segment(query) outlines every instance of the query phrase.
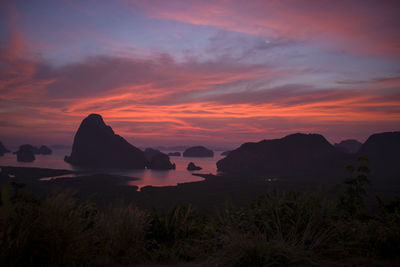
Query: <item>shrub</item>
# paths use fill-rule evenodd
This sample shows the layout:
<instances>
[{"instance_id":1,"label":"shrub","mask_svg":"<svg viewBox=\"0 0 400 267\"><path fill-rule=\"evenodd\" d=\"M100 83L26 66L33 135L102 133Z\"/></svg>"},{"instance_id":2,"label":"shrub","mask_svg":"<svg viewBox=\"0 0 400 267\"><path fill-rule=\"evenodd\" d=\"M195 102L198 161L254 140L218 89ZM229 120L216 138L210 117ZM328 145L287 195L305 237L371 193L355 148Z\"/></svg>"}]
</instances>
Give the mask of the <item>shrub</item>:
<instances>
[{"instance_id":1,"label":"shrub","mask_svg":"<svg viewBox=\"0 0 400 267\"><path fill-rule=\"evenodd\" d=\"M162 261L176 262L180 260L188 261L200 258L204 253L205 249L203 239L204 220L200 215L195 212L191 205L178 205L166 213L162 214L155 212L152 217L148 234L149 243L148 244L149 251L153 260Z\"/></svg>"},{"instance_id":2,"label":"shrub","mask_svg":"<svg viewBox=\"0 0 400 267\"><path fill-rule=\"evenodd\" d=\"M363 213L365 206L364 202L364 198L367 194L364 186L367 184L371 184L370 180L366 177L369 172L368 165L369 162L367 158L363 157L359 157L357 161L359 166L357 168L352 165L348 165L346 168L349 174L349 176L345 179L343 183L346 187L345 190L340 197L339 209L341 209L348 216L357 216Z\"/></svg>"},{"instance_id":3,"label":"shrub","mask_svg":"<svg viewBox=\"0 0 400 267\"><path fill-rule=\"evenodd\" d=\"M97 235L96 239L97 243L98 255L100 255L99 262L108 263L107 265L117 264L130 265L146 261L146 233L149 227L150 219L149 213L141 210L131 204L124 204L122 201L114 205L111 205L103 212L99 214L96 227Z\"/></svg>"},{"instance_id":4,"label":"shrub","mask_svg":"<svg viewBox=\"0 0 400 267\"><path fill-rule=\"evenodd\" d=\"M273 191L268 193L257 201L244 208L228 208L218 216L220 220L223 244L222 247L225 249L235 245L235 241L239 242L238 246L245 245L254 241L254 247L248 246L255 254L250 255L263 255L263 261L272 257L269 253L279 248L286 248L294 252L287 254L287 262L293 262L304 261L303 256L308 258L311 262L311 257L317 250L326 246L334 234L334 227L332 223L335 205L329 201L316 194L303 194L291 192L283 192ZM239 235L242 238L231 238ZM265 244L258 244L265 241ZM296 259L297 255L302 256ZM229 255L231 252L224 253ZM296 258L289 258L292 256Z\"/></svg>"},{"instance_id":5,"label":"shrub","mask_svg":"<svg viewBox=\"0 0 400 267\"><path fill-rule=\"evenodd\" d=\"M62 192L64 193L54 194L42 199L28 198L23 198L13 203L11 215L7 217L2 217L0 221L1 228L0 255L0 262L5 266L21 266L38 265L42 266L51 265L81 265L89 260L94 246L90 244L93 229L89 226L92 218L88 215L87 211L89 207L86 203L78 204L72 196L72 192Z\"/></svg>"}]
</instances>

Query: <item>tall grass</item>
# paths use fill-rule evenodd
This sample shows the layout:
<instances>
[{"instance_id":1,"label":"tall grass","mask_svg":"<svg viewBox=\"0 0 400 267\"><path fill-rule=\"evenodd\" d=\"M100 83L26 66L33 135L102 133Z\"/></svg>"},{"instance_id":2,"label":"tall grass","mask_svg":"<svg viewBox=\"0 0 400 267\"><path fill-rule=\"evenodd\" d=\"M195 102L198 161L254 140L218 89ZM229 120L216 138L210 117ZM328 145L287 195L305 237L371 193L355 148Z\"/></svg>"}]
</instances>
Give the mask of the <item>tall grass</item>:
<instances>
[{"instance_id":1,"label":"tall grass","mask_svg":"<svg viewBox=\"0 0 400 267\"><path fill-rule=\"evenodd\" d=\"M275 191L268 192L257 200L245 206L237 207L230 205L209 214L199 213L191 205L179 205L166 212L149 211L140 209L133 204L120 202L100 210L91 202L77 202L73 193L68 191L41 197L18 193L13 197L6 188L2 188L0 215L0 266L130 266L140 264L173 264L187 262L193 262L211 266L319 266L341 264L348 258L367 258L369 263L383 261L392 263L397 261L400 254L400 201L385 202L381 201L381 213L375 215L351 216L347 213L343 213L339 196L335 199L322 194Z\"/></svg>"},{"instance_id":2,"label":"tall grass","mask_svg":"<svg viewBox=\"0 0 400 267\"><path fill-rule=\"evenodd\" d=\"M88 227L92 218L87 214L88 208L87 203L78 203L72 196L72 192L63 192L40 199L28 196L22 197L13 202L10 215L0 217L0 233L1 237L0 244L0 261L3 266L30 266L59 265L68 261L71 265L80 265L88 260L93 253L95 248L91 242L93 235L93 228Z\"/></svg>"},{"instance_id":3,"label":"tall grass","mask_svg":"<svg viewBox=\"0 0 400 267\"><path fill-rule=\"evenodd\" d=\"M317 194L303 194L292 192L271 191L246 207L240 208L229 207L218 215L221 231L222 244L227 253L221 254L224 265L235 261L240 266L245 266L239 263L245 259L263 264L258 266L262 266L270 264L295 265L303 264L314 265L313 255L320 249L325 248L334 234L334 228L332 221L334 214L334 205ZM238 257L236 252L247 253Z\"/></svg>"}]
</instances>

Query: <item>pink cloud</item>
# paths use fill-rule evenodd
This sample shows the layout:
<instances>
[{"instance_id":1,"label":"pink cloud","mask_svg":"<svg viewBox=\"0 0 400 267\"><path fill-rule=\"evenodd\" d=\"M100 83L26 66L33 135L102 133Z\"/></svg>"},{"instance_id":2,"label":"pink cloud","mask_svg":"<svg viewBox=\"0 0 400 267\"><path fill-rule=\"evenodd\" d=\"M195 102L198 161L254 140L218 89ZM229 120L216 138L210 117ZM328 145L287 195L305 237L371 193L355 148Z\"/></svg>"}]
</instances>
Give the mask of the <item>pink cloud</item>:
<instances>
[{"instance_id":1,"label":"pink cloud","mask_svg":"<svg viewBox=\"0 0 400 267\"><path fill-rule=\"evenodd\" d=\"M364 81L338 81L339 86L330 88L322 85L290 82L292 77L303 70L285 70L273 65L242 63L227 57L216 58L211 61L201 61L193 57L179 63L168 54L117 56L99 56L87 58L79 62L56 67L43 61L26 57L24 38L17 26L18 14L11 12L9 27L11 34L8 44L0 51L2 62L0 69L0 140L42 140L53 143L71 143L74 132L83 118L93 112L101 113L114 130L136 144L150 144L159 143L182 144L203 142L217 144L227 142L226 137L230 136L229 143L238 145L243 142L275 137L299 131L322 133L335 142L344 137L364 139L373 132L397 130L400 122L400 78L393 76L378 77ZM217 26L226 29L254 34L264 37L285 37L314 42L329 40L351 51L373 54L394 55L399 47L395 45L398 36L390 29L378 33L377 28L390 24L392 12L383 7L378 9L375 15L370 8L355 11L355 6L342 2L338 7L332 8L295 2L255 1L245 5L235 1L231 6L222 2L169 2L172 8L167 8L163 1L153 5L140 2L152 16L177 20L195 24ZM386 12L390 15L377 24L374 18ZM362 43L366 45L357 50L357 45ZM282 86L272 85L279 80Z\"/></svg>"},{"instance_id":2,"label":"pink cloud","mask_svg":"<svg viewBox=\"0 0 400 267\"><path fill-rule=\"evenodd\" d=\"M4 87L8 93L1 96L2 106L0 116L0 133L7 138L23 138L27 134L55 142L70 143L80 121L90 113L95 112L102 114L107 122L119 133L136 144L150 144L156 142L162 144L193 143L203 142L215 144L227 142L226 136L230 135L229 142L233 144L267 138L277 137L293 132L308 131L325 133L332 140L337 141L343 135L353 135L357 138L366 138L370 133L386 130L394 130L400 121L400 97L396 88L400 88L400 81L395 78L374 78L374 82L353 84L351 88L319 88L304 84L289 84L277 87L270 86L268 81L289 79L293 73L281 72L261 65L231 64L222 60L211 63L194 61L179 63L166 55L147 60L131 58L111 57L91 58L78 64L71 64L57 69L40 62L29 61L36 71L29 75L18 76ZM252 90L252 85L258 81L264 86ZM226 90L239 85L240 91ZM9 73L13 71L18 64L9 66Z\"/></svg>"},{"instance_id":3,"label":"pink cloud","mask_svg":"<svg viewBox=\"0 0 400 267\"><path fill-rule=\"evenodd\" d=\"M149 16L158 18L175 20L198 25L214 26L229 30L262 36L267 39L284 38L295 39L319 45L331 49L337 49L359 54L399 56L400 52L400 34L398 30L400 26L400 22L397 18L400 11L400 5L395 1L315 1L311 0L305 1L264 1L260 0L254 1L182 1L178 0L170 1L162 1L156 0L152 1L132 0L131 2L142 7L147 11Z\"/></svg>"}]
</instances>

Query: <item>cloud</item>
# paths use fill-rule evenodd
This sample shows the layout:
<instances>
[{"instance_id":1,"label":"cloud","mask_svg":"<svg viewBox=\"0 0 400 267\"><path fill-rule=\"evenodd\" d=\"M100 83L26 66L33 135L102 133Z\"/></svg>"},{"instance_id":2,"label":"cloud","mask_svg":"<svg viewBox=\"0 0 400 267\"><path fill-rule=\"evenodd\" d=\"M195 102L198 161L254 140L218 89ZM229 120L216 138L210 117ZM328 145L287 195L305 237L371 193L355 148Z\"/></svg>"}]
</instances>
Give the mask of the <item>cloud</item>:
<instances>
[{"instance_id":1,"label":"cloud","mask_svg":"<svg viewBox=\"0 0 400 267\"><path fill-rule=\"evenodd\" d=\"M375 125L374 131L381 129L387 129L400 122L400 96L397 89L398 79L374 78L376 87L372 88L370 83L359 83L356 88L325 88L310 84L293 84L289 82L293 73L275 69L271 66L240 64L225 58L210 62L204 62L193 60L186 62L177 62L164 53L149 59L102 56L89 58L81 62L59 67L51 66L42 62L28 62L34 66L35 72L20 79L17 74L15 81L8 83L5 87L8 92L7 97L2 97L5 104L0 110L0 121L17 121L16 125L4 124L0 127L3 135L23 138L26 133L71 142L74 130L78 127L80 120L90 113L95 112L102 114L118 133L137 143L147 144L156 141L162 143L201 142L214 143L225 142L226 136L232 136L229 142L237 144L244 141L275 137L297 131L311 131L327 133L331 130L337 131L342 127L349 132L355 132L347 126L353 123L355 128L364 129L369 122ZM277 81L288 80L286 84L279 86L274 85ZM357 133L365 139L366 133Z\"/></svg>"},{"instance_id":2,"label":"cloud","mask_svg":"<svg viewBox=\"0 0 400 267\"><path fill-rule=\"evenodd\" d=\"M274 39L285 38L304 41L321 45L329 49L340 50L358 54L381 55L398 57L400 53L400 34L398 30L400 26L400 22L397 17L400 12L400 7L396 1L347 1L343 0L337 1L315 1L311 0L303 1L243 1L239 0L227 1L162 1L156 0L152 1L132 0L131 2L145 9L149 16L157 18L175 20L197 25L213 26L232 31L240 32Z\"/></svg>"},{"instance_id":3,"label":"cloud","mask_svg":"<svg viewBox=\"0 0 400 267\"><path fill-rule=\"evenodd\" d=\"M226 6L221 2L187 2L171 1L172 8L166 8L164 2L159 2L160 8L140 2L152 16L178 20L200 25L211 25L223 28L209 38L208 57L192 55L178 60L171 53L154 52L148 55L106 55L88 56L79 61L62 65L55 65L38 57L30 56L23 35L18 26L18 12L10 10L9 27L10 35L0 50L0 140L25 140L70 143L81 120L90 113L96 112L102 114L115 131L136 144L151 144L224 143L239 144L243 142L275 137L295 132L319 132L336 141L343 137L364 139L373 132L397 130L400 120L400 80L397 73L384 75L380 73L355 76L351 73L337 76L336 72L325 73L313 64L302 65L291 57L281 57L289 67L282 67L283 63L272 60L256 60L266 54L285 53L281 47L295 47L306 42L319 42L330 40L354 53L353 45L364 43L359 53L392 55L396 51L394 43L397 37L390 28L377 34L378 25L371 25L374 18L370 6L359 10L350 4L339 3L339 8L324 8L318 4L314 6L306 3L300 6L294 2L248 2L245 6L234 0L232 6ZM389 16L378 23L380 27L397 24L391 15L393 11L387 11ZM386 6L376 9L379 16L386 12ZM371 27L372 34L363 34L364 27ZM334 66L347 72L346 66L338 64ZM331 25L335 17L338 21L338 25ZM231 33L234 30L248 35Z\"/></svg>"}]
</instances>

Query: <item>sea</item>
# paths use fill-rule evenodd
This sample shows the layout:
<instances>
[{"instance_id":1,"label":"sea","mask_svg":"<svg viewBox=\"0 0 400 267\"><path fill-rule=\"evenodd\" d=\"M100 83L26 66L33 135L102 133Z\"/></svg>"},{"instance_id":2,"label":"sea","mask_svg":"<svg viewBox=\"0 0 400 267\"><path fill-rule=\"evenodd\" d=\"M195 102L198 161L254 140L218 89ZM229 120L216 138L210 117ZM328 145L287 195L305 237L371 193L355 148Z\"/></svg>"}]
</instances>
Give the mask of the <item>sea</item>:
<instances>
[{"instance_id":1,"label":"sea","mask_svg":"<svg viewBox=\"0 0 400 267\"><path fill-rule=\"evenodd\" d=\"M192 173L213 174L217 174L216 162L224 157L220 155L223 151L214 151L214 157L200 158L202 157L170 157L170 161L176 164L176 170L151 170L147 169L141 170L115 169L87 169L77 168L64 161L64 157L71 154L71 148L52 148L53 153L50 155L35 155L35 161L31 162L18 162L16 156L12 153L6 153L4 156L0 157L0 166L33 167L73 170L80 173L76 175L87 175L100 173L104 173L127 176L138 179L129 181L128 185L138 186L139 189L145 186L175 186L181 183L186 183L204 180L201 177L192 175ZM196 165L202 167L202 170L196 171L189 171L186 169L189 162L193 162ZM67 176L53 177L48 179L54 178L69 177L74 178L74 175L65 175ZM184 152L175 150L173 151L161 151L165 153L174 152L179 152L183 153Z\"/></svg>"}]
</instances>

